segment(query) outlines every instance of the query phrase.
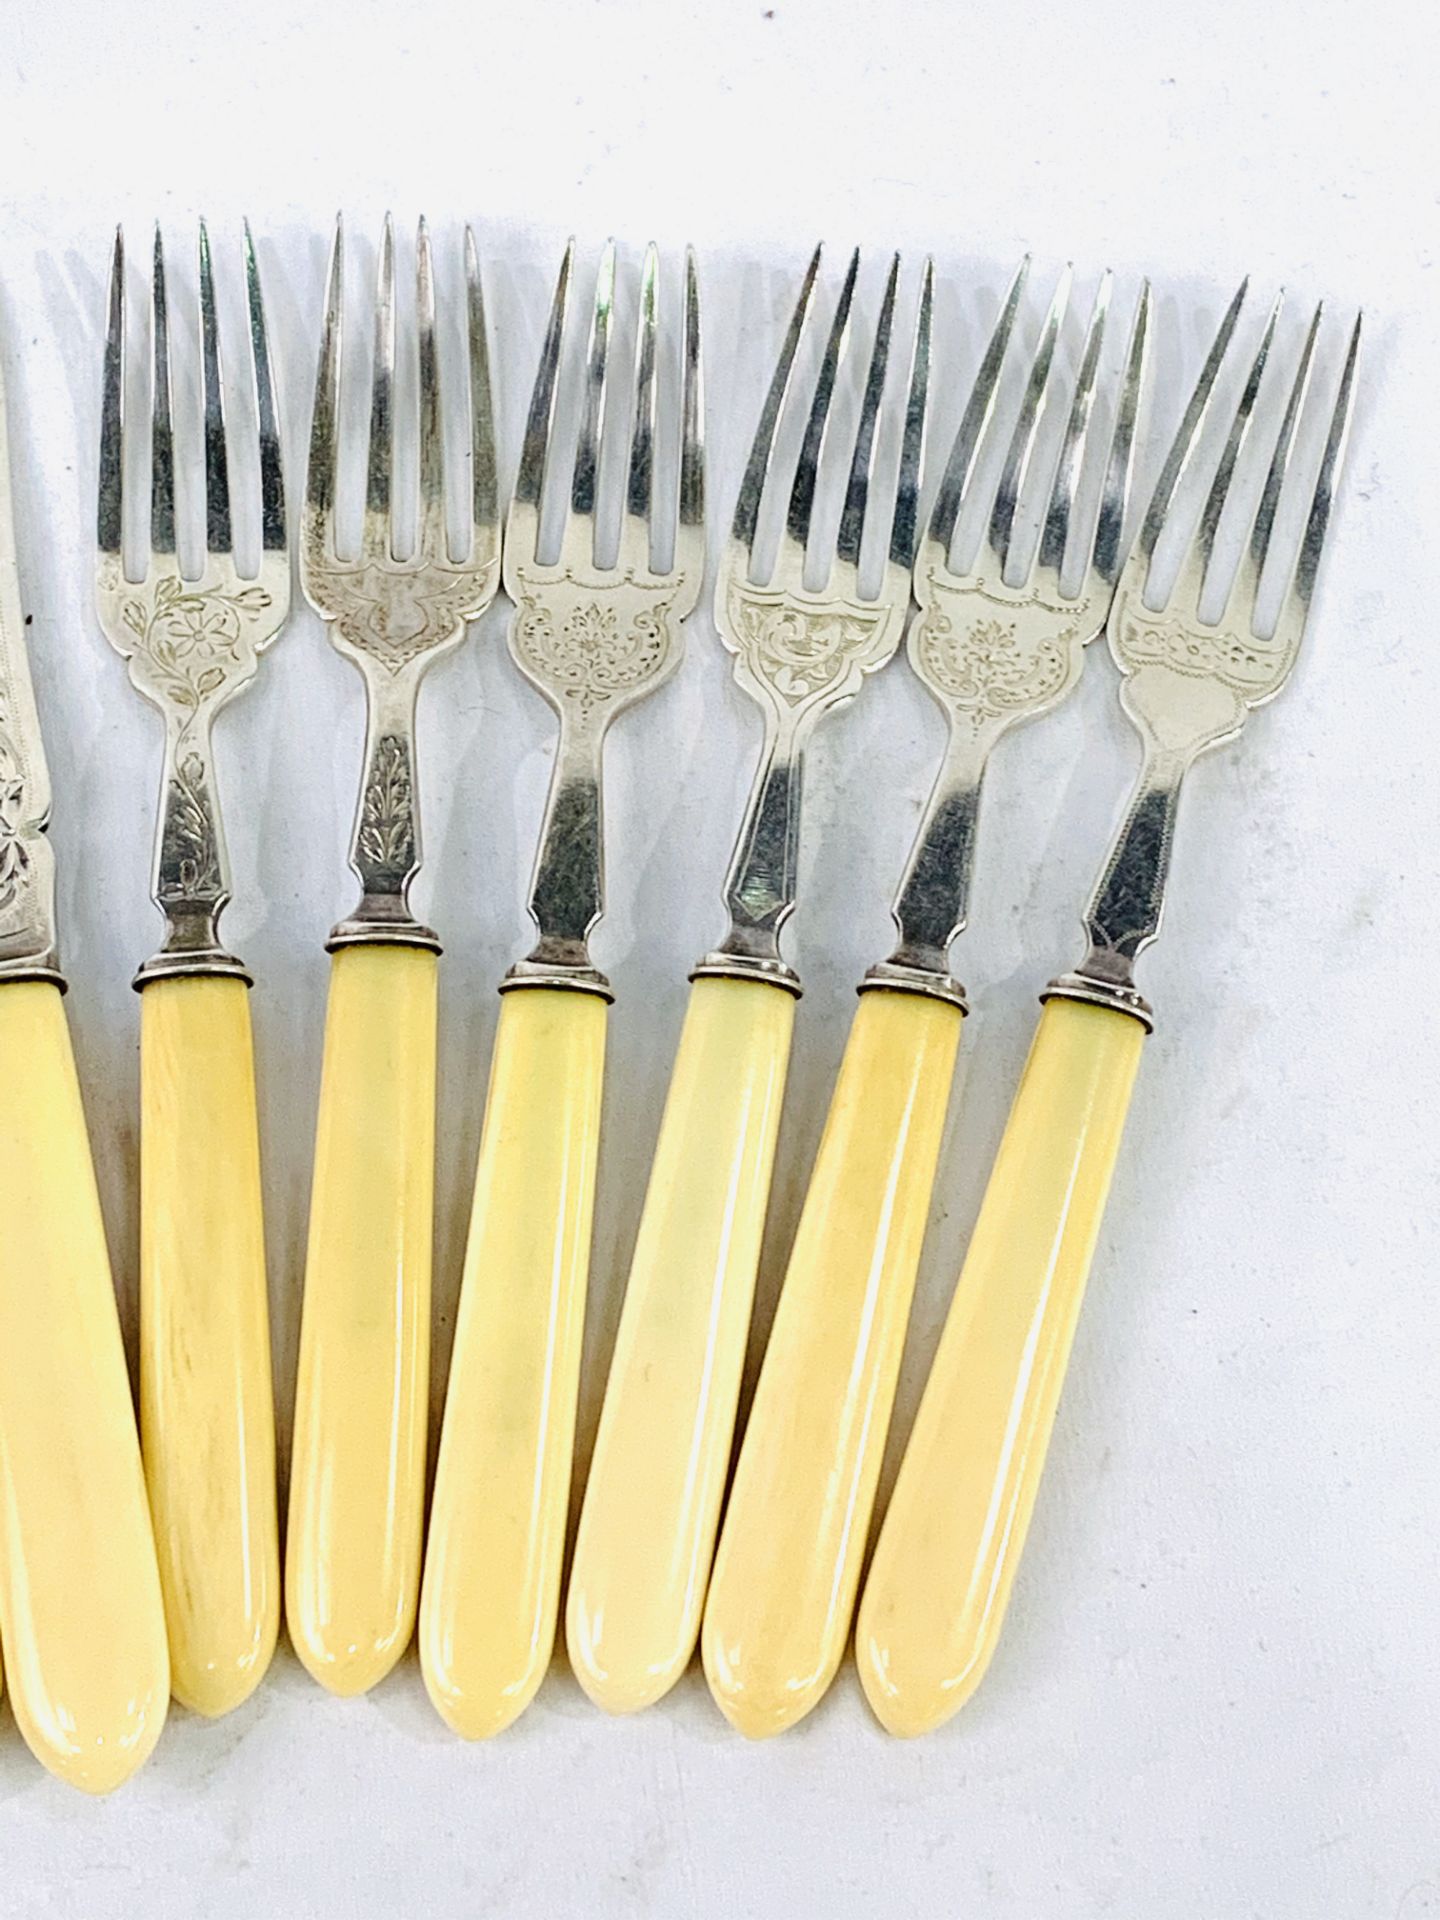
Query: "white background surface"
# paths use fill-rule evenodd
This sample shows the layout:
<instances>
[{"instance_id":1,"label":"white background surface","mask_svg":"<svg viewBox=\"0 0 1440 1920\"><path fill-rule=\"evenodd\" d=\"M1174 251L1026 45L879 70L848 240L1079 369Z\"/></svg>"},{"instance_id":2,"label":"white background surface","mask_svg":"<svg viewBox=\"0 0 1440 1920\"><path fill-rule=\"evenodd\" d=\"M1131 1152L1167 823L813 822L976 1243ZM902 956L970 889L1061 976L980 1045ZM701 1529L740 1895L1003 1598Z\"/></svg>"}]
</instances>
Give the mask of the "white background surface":
<instances>
[{"instance_id":1,"label":"white background surface","mask_svg":"<svg viewBox=\"0 0 1440 1920\"><path fill-rule=\"evenodd\" d=\"M730 1734L695 1676L639 1721L601 1718L559 1665L526 1719L492 1746L466 1750L433 1717L413 1660L364 1701L329 1700L282 1649L259 1697L219 1726L175 1710L149 1770L108 1804L88 1804L42 1774L0 1713L0 1912L17 1916L763 1916L994 1916L996 1920L1413 1920L1439 1911L1435 1341L1436 531L1436 25L1426 4L1221 0L1207 7L762 0L516 6L10 6L0 55L0 306L16 446L22 575L57 798L55 825L74 1019L128 1327L134 1322L137 1007L126 981L157 932L145 885L159 732L90 617L89 556L103 286L111 223L165 219L188 297L190 223L205 211L231 274L240 212L258 227L297 490L329 221L342 204L366 253L383 209L428 214L445 249L472 218L486 254L509 474L549 283L565 233L702 250L716 525L727 511L783 312L813 238L869 248L866 331L885 250L934 251L940 271L937 432L949 435L985 320L1016 254L1156 277L1162 335L1155 409L1167 425L1239 272L1371 314L1351 465L1306 655L1291 690L1195 778L1166 935L1144 972L1162 1019L1144 1068L1026 1562L1000 1656L972 1707L936 1737L905 1747L880 1735L848 1670L810 1722L763 1749ZM238 892L226 930L256 971L278 1396L287 1435L329 923L351 903L343 855L358 761L360 688L303 609L221 731L222 775ZM609 765L611 906L597 949L618 987L581 1428L586 1450L690 962L720 931L716 894L757 734L702 613L677 679L616 731ZM897 1415L905 1431L1035 1016L1034 990L1075 952L1074 920L1131 765L1100 654L1069 707L1006 746L993 769L971 930L956 958L975 1003ZM427 686L421 721L428 857L418 901L445 936L435 1382L438 1412L499 975L525 940L522 898L549 754L549 721L503 652L503 603ZM884 949L887 899L939 750L938 718L897 665L819 741L793 950L806 979L759 1322L768 1315L859 972Z\"/></svg>"}]
</instances>

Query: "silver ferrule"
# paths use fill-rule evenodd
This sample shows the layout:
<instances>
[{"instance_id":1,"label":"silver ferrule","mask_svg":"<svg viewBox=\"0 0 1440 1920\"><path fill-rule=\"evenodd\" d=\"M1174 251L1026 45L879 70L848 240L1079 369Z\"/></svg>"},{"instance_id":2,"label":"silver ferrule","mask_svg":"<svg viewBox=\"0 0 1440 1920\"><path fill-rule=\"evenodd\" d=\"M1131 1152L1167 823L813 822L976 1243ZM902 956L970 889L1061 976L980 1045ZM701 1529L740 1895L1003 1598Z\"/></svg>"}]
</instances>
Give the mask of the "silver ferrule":
<instances>
[{"instance_id":1,"label":"silver ferrule","mask_svg":"<svg viewBox=\"0 0 1440 1920\"><path fill-rule=\"evenodd\" d=\"M587 941L604 910L604 864L601 783L602 727L589 725L570 708L562 708L559 738L549 786L529 898L529 910L539 936L533 951L507 973L501 991L533 986L574 989L613 998L608 981L591 962Z\"/></svg>"},{"instance_id":2,"label":"silver ferrule","mask_svg":"<svg viewBox=\"0 0 1440 1920\"><path fill-rule=\"evenodd\" d=\"M231 896L230 873L214 773L209 710L202 705L187 715L166 709L166 742L152 870L152 898L164 917L165 933L159 950L138 968L132 983L138 990L157 978L216 975L251 981L246 967L220 943L219 920Z\"/></svg>"},{"instance_id":3,"label":"silver ferrule","mask_svg":"<svg viewBox=\"0 0 1440 1920\"><path fill-rule=\"evenodd\" d=\"M1129 804L1085 916L1088 951L1076 969L1049 984L1042 998L1065 997L1103 1005L1131 1014L1151 1030L1154 1014L1133 980L1136 958L1159 934L1183 777L1194 756L1193 748L1176 751L1147 743L1145 758Z\"/></svg>"},{"instance_id":4,"label":"silver ferrule","mask_svg":"<svg viewBox=\"0 0 1440 1920\"><path fill-rule=\"evenodd\" d=\"M361 898L352 914L334 927L326 944L329 952L348 945L383 944L415 946L438 953L441 949L435 932L415 920L409 905L409 889L421 862L419 804L415 776L415 704L419 674L412 669L396 671L363 669L367 690L365 765L350 846L349 863L361 884Z\"/></svg>"},{"instance_id":5,"label":"silver ferrule","mask_svg":"<svg viewBox=\"0 0 1440 1920\"><path fill-rule=\"evenodd\" d=\"M731 923L723 942L700 962L691 977L726 976L767 979L799 994L799 978L782 958L779 936L795 905L803 784L804 720L786 714L779 724L771 723L725 883L724 896Z\"/></svg>"}]
</instances>

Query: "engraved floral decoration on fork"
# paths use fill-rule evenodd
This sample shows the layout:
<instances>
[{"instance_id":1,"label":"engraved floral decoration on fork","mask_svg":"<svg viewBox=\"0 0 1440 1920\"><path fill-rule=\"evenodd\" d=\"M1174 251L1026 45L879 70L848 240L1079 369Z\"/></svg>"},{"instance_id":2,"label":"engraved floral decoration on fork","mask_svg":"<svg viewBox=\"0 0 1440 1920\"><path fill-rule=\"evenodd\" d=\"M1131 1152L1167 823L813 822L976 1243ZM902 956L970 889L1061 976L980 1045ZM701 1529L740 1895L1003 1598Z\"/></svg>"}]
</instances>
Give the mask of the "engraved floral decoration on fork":
<instances>
[{"instance_id":1,"label":"engraved floral decoration on fork","mask_svg":"<svg viewBox=\"0 0 1440 1920\"><path fill-rule=\"evenodd\" d=\"M216 974L248 977L242 964L220 945L217 923L231 891L213 769L210 728L218 711L256 675L259 657L282 629L290 610L290 573L275 396L254 245L247 225L244 252L251 358L258 425L261 553L255 576L241 576L233 552L230 482L219 339L210 245L203 221L198 234L204 423L205 553L200 573L186 577L177 547L173 411L166 274L160 230L155 232L151 289L152 353L150 540L146 571L140 579L127 578L124 559L123 471L125 358L125 257L123 235L117 230L113 255L103 379L96 588L99 622L112 645L128 662L131 681L166 719L165 765L154 865L154 897L166 920L165 942L137 975L137 984L164 975Z\"/></svg>"},{"instance_id":2,"label":"engraved floral decoration on fork","mask_svg":"<svg viewBox=\"0 0 1440 1920\"><path fill-rule=\"evenodd\" d=\"M500 529L486 329L476 244L467 227L464 244L471 429L471 498L466 551L452 553L446 525L433 263L428 228L420 221L416 241L416 312L419 364L419 531L413 551L401 553L392 521L393 393L396 347L393 221L387 216L380 245L365 503L359 554L351 559L340 554L335 529L344 262L343 229L338 219L329 272L301 540L301 577L306 597L327 625L333 646L361 671L368 699L365 762L349 860L363 888L359 905L332 933L329 947L377 942L439 948L435 934L415 921L408 905L408 889L422 861L415 771L415 708L420 678L433 662L459 645L469 624L491 604L499 583Z\"/></svg>"}]
</instances>

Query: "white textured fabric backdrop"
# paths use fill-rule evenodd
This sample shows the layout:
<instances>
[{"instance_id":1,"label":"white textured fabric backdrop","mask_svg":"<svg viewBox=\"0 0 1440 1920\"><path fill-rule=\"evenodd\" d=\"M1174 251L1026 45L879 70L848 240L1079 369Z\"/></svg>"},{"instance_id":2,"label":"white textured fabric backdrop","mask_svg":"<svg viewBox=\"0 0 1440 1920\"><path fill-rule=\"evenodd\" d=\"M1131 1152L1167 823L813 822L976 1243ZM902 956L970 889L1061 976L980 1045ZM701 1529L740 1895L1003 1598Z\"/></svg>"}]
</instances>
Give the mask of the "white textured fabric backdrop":
<instances>
[{"instance_id":1,"label":"white textured fabric backdrop","mask_svg":"<svg viewBox=\"0 0 1440 1920\"><path fill-rule=\"evenodd\" d=\"M697 1675L640 1720L603 1719L558 1665L528 1716L494 1745L467 1750L431 1714L413 1659L365 1701L326 1698L283 1647L259 1696L219 1726L175 1710L153 1764L109 1804L88 1804L41 1774L0 1712L0 1911L19 1920L399 1916L989 1916L996 1920L1413 1920L1440 1911L1435 1389L1437 630L1435 13L1419 0L1218 0L1209 7L835 0L454 5L102 5L6 8L0 114L0 320L15 439L21 570L50 755L73 1017L128 1328L134 1327L137 1009L127 978L156 935L145 883L159 731L93 625L89 553L104 275L112 222L165 219L187 294L191 222L206 212L229 271L241 212L258 228L297 484L329 223L341 205L368 248L383 209L429 214L443 249L474 219L486 257L509 474L549 282L565 233L701 249L716 525L727 511L783 312L813 238L868 247L871 300L884 250L933 251L941 274L938 429L951 427L979 328L1018 252L1156 279L1162 335L1156 408L1169 421L1238 273L1371 313L1350 468L1308 646L1291 690L1195 777L1164 940L1144 972L1158 1009L1026 1562L999 1658L971 1708L936 1736L906 1747L879 1734L847 1669L820 1712L777 1744L748 1748L718 1718ZM343 861L362 724L358 683L303 609L221 731L221 772L237 885L227 931L254 967L282 1446L288 1425L329 926L351 897ZM588 1441L691 961L718 933L717 888L758 736L703 613L676 679L611 738L610 910L597 947L617 986L581 1431ZM964 973L975 1002L906 1362L896 1430L906 1430L1048 973L1074 955L1075 917L1132 763L1100 654L1068 708L1006 746L993 768ZM426 685L422 745L428 857L418 899L445 937L434 1387L438 1413L499 977L526 933L521 900L552 741L546 713L504 654L502 604ZM819 738L793 948L807 978L759 1312L765 1324L861 969L882 950L887 899L935 763L939 719L899 665Z\"/></svg>"}]
</instances>

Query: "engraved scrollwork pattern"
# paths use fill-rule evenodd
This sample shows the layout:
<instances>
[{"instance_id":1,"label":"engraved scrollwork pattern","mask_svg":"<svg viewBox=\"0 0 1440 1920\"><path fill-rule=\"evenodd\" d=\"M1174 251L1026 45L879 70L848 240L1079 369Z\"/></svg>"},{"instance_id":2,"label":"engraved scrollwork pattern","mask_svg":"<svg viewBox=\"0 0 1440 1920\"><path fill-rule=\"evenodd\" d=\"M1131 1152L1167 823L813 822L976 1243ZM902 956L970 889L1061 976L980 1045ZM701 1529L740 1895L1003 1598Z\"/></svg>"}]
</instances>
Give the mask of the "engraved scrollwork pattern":
<instances>
[{"instance_id":1,"label":"engraved scrollwork pattern","mask_svg":"<svg viewBox=\"0 0 1440 1920\"><path fill-rule=\"evenodd\" d=\"M193 751L180 755L168 784L161 837L159 899L163 902L215 900L225 891L206 764L200 753Z\"/></svg>"},{"instance_id":2,"label":"engraved scrollwork pattern","mask_svg":"<svg viewBox=\"0 0 1440 1920\"><path fill-rule=\"evenodd\" d=\"M1204 628L1135 611L1132 602L1116 625L1120 637L1116 646L1127 672L1149 665L1163 666L1188 677L1213 680L1239 696L1248 706L1268 696L1279 687L1290 665L1289 649L1257 640L1253 635L1223 628Z\"/></svg>"},{"instance_id":3,"label":"engraved scrollwork pattern","mask_svg":"<svg viewBox=\"0 0 1440 1920\"><path fill-rule=\"evenodd\" d=\"M196 714L204 706L213 704L254 673L257 648L269 635L257 631L272 613L273 597L265 586L237 582L188 584L174 574L164 574L142 588L128 590L118 606L133 677L142 690L172 705L182 716Z\"/></svg>"},{"instance_id":4,"label":"engraved scrollwork pattern","mask_svg":"<svg viewBox=\"0 0 1440 1920\"><path fill-rule=\"evenodd\" d=\"M892 624L889 607L866 608L846 603L809 607L787 595L769 595L732 588L727 603L729 638L750 674L789 708L796 710L843 688L852 675L880 664L888 655L888 637Z\"/></svg>"},{"instance_id":5,"label":"engraved scrollwork pattern","mask_svg":"<svg viewBox=\"0 0 1440 1920\"><path fill-rule=\"evenodd\" d=\"M911 659L920 675L956 717L967 720L975 733L1011 719L1043 710L1062 695L1074 674L1084 631L1085 602L1063 608L1030 601L1011 601L981 592L972 584L958 591L933 578L910 640ZM974 609L977 596L991 604L977 613Z\"/></svg>"},{"instance_id":6,"label":"engraved scrollwork pattern","mask_svg":"<svg viewBox=\"0 0 1440 1920\"><path fill-rule=\"evenodd\" d=\"M583 726L616 703L636 698L665 670L673 655L670 621L674 587L649 589L634 581L595 588L567 573L560 581L533 580L523 569L520 574L522 589L511 632L511 648L521 668Z\"/></svg>"},{"instance_id":7,"label":"engraved scrollwork pattern","mask_svg":"<svg viewBox=\"0 0 1440 1920\"><path fill-rule=\"evenodd\" d=\"M357 856L364 865L366 885L375 892L399 890L417 866L413 798L413 777L408 742L397 734L387 734L380 737L370 763L361 802L359 825L355 843Z\"/></svg>"},{"instance_id":8,"label":"engraved scrollwork pattern","mask_svg":"<svg viewBox=\"0 0 1440 1920\"><path fill-rule=\"evenodd\" d=\"M334 627L337 642L371 660L393 676L436 646L455 640L489 602L493 569L456 569L433 563L391 568L370 562L351 568L308 569L307 591Z\"/></svg>"},{"instance_id":9,"label":"engraved scrollwork pattern","mask_svg":"<svg viewBox=\"0 0 1440 1920\"><path fill-rule=\"evenodd\" d=\"M0 703L0 914L9 914L22 899L30 882L31 858L27 840L27 794L25 778L17 749L5 730L6 716L4 708Z\"/></svg>"}]
</instances>

